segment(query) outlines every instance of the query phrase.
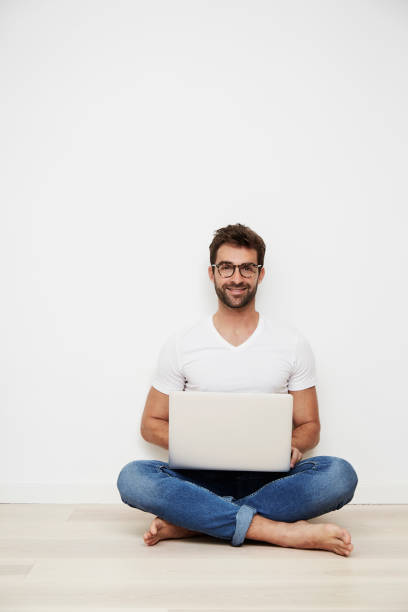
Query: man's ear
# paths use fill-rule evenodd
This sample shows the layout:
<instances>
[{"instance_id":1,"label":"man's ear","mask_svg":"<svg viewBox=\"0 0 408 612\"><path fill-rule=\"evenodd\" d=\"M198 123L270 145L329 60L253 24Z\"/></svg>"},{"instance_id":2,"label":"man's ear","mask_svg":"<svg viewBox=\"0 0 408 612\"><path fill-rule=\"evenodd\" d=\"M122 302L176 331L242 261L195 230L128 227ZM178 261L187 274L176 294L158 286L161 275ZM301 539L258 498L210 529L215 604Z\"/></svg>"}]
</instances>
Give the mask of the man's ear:
<instances>
[{"instance_id":1,"label":"man's ear","mask_svg":"<svg viewBox=\"0 0 408 612\"><path fill-rule=\"evenodd\" d=\"M211 281L213 281L214 280L213 269L211 265L208 268L208 274Z\"/></svg>"}]
</instances>

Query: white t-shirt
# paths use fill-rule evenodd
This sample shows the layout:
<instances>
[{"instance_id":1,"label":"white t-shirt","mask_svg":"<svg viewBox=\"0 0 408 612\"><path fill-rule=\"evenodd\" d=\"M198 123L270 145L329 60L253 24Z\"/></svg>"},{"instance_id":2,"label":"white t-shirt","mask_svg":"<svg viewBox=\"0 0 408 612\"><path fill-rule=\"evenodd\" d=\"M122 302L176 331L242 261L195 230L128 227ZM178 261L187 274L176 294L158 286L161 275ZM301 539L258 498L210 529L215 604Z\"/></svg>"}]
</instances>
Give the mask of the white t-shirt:
<instances>
[{"instance_id":1,"label":"white t-shirt","mask_svg":"<svg viewBox=\"0 0 408 612\"><path fill-rule=\"evenodd\" d=\"M158 391L167 394L171 391L246 392L286 393L290 390L302 390L316 385L315 360L310 344L298 330L287 325L270 321L259 313L258 326L249 338L239 346L234 346L221 336L213 322L212 315L205 317L198 322L171 334L161 348L152 384Z\"/></svg>"}]
</instances>

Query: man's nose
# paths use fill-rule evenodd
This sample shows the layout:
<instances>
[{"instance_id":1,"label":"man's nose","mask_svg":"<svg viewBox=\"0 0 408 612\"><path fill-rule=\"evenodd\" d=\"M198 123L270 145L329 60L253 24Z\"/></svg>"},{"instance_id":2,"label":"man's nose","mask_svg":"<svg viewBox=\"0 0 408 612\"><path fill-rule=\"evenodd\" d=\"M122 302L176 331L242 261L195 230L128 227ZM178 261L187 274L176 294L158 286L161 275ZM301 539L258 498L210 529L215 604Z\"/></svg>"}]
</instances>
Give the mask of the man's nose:
<instances>
[{"instance_id":1,"label":"man's nose","mask_svg":"<svg viewBox=\"0 0 408 612\"><path fill-rule=\"evenodd\" d=\"M241 275L238 267L237 267L234 272L234 273L231 277L231 279L238 283L240 283L243 281L243 277Z\"/></svg>"}]
</instances>

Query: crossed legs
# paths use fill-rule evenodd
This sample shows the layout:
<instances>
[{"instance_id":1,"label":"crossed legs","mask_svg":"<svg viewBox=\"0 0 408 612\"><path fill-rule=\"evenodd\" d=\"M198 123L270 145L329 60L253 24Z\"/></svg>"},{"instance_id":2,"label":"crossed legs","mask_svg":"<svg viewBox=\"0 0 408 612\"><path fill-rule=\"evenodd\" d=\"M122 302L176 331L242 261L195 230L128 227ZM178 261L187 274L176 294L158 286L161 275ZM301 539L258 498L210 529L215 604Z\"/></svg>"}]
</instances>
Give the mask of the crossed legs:
<instances>
[{"instance_id":1,"label":"crossed legs","mask_svg":"<svg viewBox=\"0 0 408 612\"><path fill-rule=\"evenodd\" d=\"M307 523L307 519L338 509L352 499L357 483L357 476L351 465L345 460L335 457L320 456L301 461L286 475L265 484L247 496L236 499L230 496L221 496L169 469L166 463L155 461L135 461L124 467L118 479L118 486L123 502L158 515L143 536L146 545L153 545L162 539L189 537L206 533L229 540L234 545L241 545L245 539L264 541L279 546L328 550L347 557L352 550L351 535L347 530L332 523L320 524ZM160 489L151 485L161 483ZM149 491L142 493L146 486Z\"/></svg>"}]
</instances>

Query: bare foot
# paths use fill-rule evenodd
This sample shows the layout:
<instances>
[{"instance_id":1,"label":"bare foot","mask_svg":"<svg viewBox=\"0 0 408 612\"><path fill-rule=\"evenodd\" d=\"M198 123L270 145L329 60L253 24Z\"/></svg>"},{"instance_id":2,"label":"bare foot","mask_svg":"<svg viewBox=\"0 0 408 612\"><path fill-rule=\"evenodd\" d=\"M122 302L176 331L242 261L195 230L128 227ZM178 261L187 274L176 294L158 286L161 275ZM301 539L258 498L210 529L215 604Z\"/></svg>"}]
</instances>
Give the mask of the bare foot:
<instances>
[{"instance_id":1,"label":"bare foot","mask_svg":"<svg viewBox=\"0 0 408 612\"><path fill-rule=\"evenodd\" d=\"M281 546L308 549L318 549L327 550L343 556L349 556L353 548L351 541L351 534L345 529L331 523L324 523L312 524L304 520L302 520L292 523L273 521L255 513L245 538L260 540Z\"/></svg>"},{"instance_id":2,"label":"bare foot","mask_svg":"<svg viewBox=\"0 0 408 612\"><path fill-rule=\"evenodd\" d=\"M143 536L145 544L150 546L156 544L159 540L166 539L190 537L194 535L202 535L202 533L197 531L193 531L183 527L177 526L163 519L156 517L152 522L148 531L145 532Z\"/></svg>"}]
</instances>

